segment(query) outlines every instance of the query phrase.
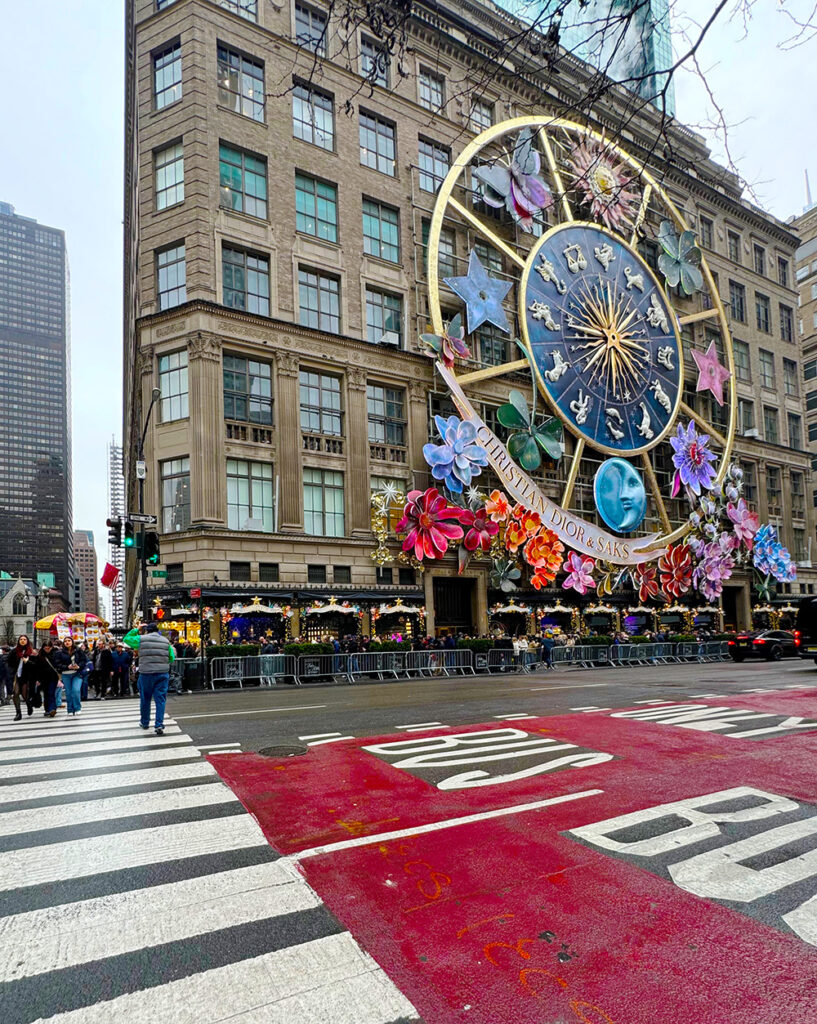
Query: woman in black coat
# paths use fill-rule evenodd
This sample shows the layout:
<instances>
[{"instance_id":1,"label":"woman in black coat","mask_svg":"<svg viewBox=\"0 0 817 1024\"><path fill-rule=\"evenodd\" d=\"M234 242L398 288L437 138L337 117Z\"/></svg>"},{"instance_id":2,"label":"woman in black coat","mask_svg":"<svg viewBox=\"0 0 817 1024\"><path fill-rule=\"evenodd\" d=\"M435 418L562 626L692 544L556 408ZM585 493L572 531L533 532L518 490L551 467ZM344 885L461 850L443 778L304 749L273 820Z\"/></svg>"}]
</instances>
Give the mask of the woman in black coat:
<instances>
[{"instance_id":1,"label":"woman in black coat","mask_svg":"<svg viewBox=\"0 0 817 1024\"><path fill-rule=\"evenodd\" d=\"M58 653L49 637L42 645L36 660L35 668L37 677L43 697L44 709L44 716L52 718L56 716L56 689L61 677L61 673L58 667Z\"/></svg>"},{"instance_id":2,"label":"woman in black coat","mask_svg":"<svg viewBox=\"0 0 817 1024\"><path fill-rule=\"evenodd\" d=\"M22 720L21 703L21 696L27 706L27 712L30 717L33 713L35 692L37 683L35 667L36 653L27 635L23 634L18 637L17 645L7 656L7 666L13 681L13 700L16 711L14 721Z\"/></svg>"},{"instance_id":3,"label":"woman in black coat","mask_svg":"<svg viewBox=\"0 0 817 1024\"><path fill-rule=\"evenodd\" d=\"M81 671L86 661L86 656L83 650L75 646L71 637L65 637L62 649L56 652L54 662L56 668L60 671L65 690L68 715L75 715L81 713L81 693L82 675Z\"/></svg>"}]
</instances>

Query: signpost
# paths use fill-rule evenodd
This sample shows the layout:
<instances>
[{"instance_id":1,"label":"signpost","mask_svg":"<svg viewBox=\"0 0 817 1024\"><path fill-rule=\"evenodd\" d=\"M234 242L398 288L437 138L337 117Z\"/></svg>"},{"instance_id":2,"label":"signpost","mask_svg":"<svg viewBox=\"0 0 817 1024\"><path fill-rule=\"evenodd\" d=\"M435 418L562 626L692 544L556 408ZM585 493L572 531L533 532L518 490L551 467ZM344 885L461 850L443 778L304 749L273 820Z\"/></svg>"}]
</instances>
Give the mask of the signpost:
<instances>
[{"instance_id":1,"label":"signpost","mask_svg":"<svg viewBox=\"0 0 817 1024\"><path fill-rule=\"evenodd\" d=\"M153 570L151 573L152 578L167 578L167 570Z\"/></svg>"},{"instance_id":2,"label":"signpost","mask_svg":"<svg viewBox=\"0 0 817 1024\"><path fill-rule=\"evenodd\" d=\"M131 512L127 514L127 519L134 523L138 523L148 525L157 525L157 516L152 514L134 513Z\"/></svg>"}]
</instances>

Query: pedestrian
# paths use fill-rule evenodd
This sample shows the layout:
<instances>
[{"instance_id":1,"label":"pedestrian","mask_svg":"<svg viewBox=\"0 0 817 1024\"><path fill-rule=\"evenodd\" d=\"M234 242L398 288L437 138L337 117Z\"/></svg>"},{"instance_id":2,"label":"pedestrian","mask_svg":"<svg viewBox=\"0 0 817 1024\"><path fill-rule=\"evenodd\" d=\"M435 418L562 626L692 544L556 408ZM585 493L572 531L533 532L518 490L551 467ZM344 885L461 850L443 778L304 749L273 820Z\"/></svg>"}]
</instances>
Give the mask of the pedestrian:
<instances>
[{"instance_id":1,"label":"pedestrian","mask_svg":"<svg viewBox=\"0 0 817 1024\"><path fill-rule=\"evenodd\" d=\"M57 652L50 636L44 642L40 649L35 666L36 674L43 700L44 708L44 717L55 718L57 709L56 698L57 687L61 680L61 674L57 664Z\"/></svg>"},{"instance_id":2,"label":"pedestrian","mask_svg":"<svg viewBox=\"0 0 817 1024\"><path fill-rule=\"evenodd\" d=\"M36 653L30 642L29 637L25 634L21 634L14 649L7 655L7 664L9 672L13 680L13 700L16 712L14 721L22 720L21 699L26 703L28 717L33 714L36 683L36 674L34 668L34 660Z\"/></svg>"},{"instance_id":3,"label":"pedestrian","mask_svg":"<svg viewBox=\"0 0 817 1024\"><path fill-rule=\"evenodd\" d=\"M94 659L94 676L96 691L96 699L105 699L106 694L110 693L110 689L113 673L113 658L109 646L105 641L101 641L95 652Z\"/></svg>"},{"instance_id":4,"label":"pedestrian","mask_svg":"<svg viewBox=\"0 0 817 1024\"><path fill-rule=\"evenodd\" d=\"M114 695L119 697L130 696L130 666L132 659L132 652L125 647L122 642L117 642L116 646L112 653L113 676L111 689Z\"/></svg>"},{"instance_id":5,"label":"pedestrian","mask_svg":"<svg viewBox=\"0 0 817 1024\"><path fill-rule=\"evenodd\" d=\"M169 673L172 647L169 640L159 632L156 623L148 623L143 627L143 631L138 637L138 677L140 697L140 727L146 730L150 728L151 700L155 703L155 734L159 736L164 734L163 722L169 681Z\"/></svg>"},{"instance_id":6,"label":"pedestrian","mask_svg":"<svg viewBox=\"0 0 817 1024\"><path fill-rule=\"evenodd\" d=\"M10 704L13 687L13 679L8 669L7 658L9 651L8 645L3 645L0 649L0 704L5 705Z\"/></svg>"},{"instance_id":7,"label":"pedestrian","mask_svg":"<svg viewBox=\"0 0 817 1024\"><path fill-rule=\"evenodd\" d=\"M74 716L81 714L81 699L82 669L87 660L85 652L76 647L71 637L66 637L63 642L62 649L55 653L54 662L61 674L61 680L64 687L68 714Z\"/></svg>"},{"instance_id":8,"label":"pedestrian","mask_svg":"<svg viewBox=\"0 0 817 1024\"><path fill-rule=\"evenodd\" d=\"M88 687L89 679L93 670L93 663L92 652L85 641L78 646L85 656L85 662L81 669L81 678L80 697L81 703L87 701L88 697Z\"/></svg>"}]
</instances>

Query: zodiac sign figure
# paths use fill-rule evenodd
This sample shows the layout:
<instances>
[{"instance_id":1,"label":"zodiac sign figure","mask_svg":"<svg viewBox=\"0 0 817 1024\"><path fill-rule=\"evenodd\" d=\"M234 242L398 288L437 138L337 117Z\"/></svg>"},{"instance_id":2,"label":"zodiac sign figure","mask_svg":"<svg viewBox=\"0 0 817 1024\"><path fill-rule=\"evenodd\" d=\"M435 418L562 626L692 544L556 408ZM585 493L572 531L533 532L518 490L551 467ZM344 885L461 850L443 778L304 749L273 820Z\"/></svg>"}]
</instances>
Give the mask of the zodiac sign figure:
<instances>
[{"instance_id":1,"label":"zodiac sign figure","mask_svg":"<svg viewBox=\"0 0 817 1024\"><path fill-rule=\"evenodd\" d=\"M581 425L586 422L591 402L591 395L585 396L582 390L579 390L577 398L569 404L570 410L574 413L577 425Z\"/></svg>"},{"instance_id":2,"label":"zodiac sign figure","mask_svg":"<svg viewBox=\"0 0 817 1024\"><path fill-rule=\"evenodd\" d=\"M651 326L661 328L662 333L669 334L669 324L666 315L661 307L657 293L653 293L646 314L647 319Z\"/></svg>"},{"instance_id":3,"label":"zodiac sign figure","mask_svg":"<svg viewBox=\"0 0 817 1024\"><path fill-rule=\"evenodd\" d=\"M639 434L647 440L651 440L654 436L654 431L651 427L651 418L646 404L643 401L638 404L642 412L642 417L641 422L637 427Z\"/></svg>"},{"instance_id":4,"label":"zodiac sign figure","mask_svg":"<svg viewBox=\"0 0 817 1024\"><path fill-rule=\"evenodd\" d=\"M567 260L568 268L574 274L587 268L587 261L579 244L575 242L564 249L563 254Z\"/></svg>"},{"instance_id":5,"label":"zodiac sign figure","mask_svg":"<svg viewBox=\"0 0 817 1024\"><path fill-rule=\"evenodd\" d=\"M620 428L623 421L620 412L614 408L607 408L605 411L607 429L610 434L615 440L619 440L624 437L624 431ZM617 421L618 427L614 421Z\"/></svg>"},{"instance_id":6,"label":"zodiac sign figure","mask_svg":"<svg viewBox=\"0 0 817 1024\"><path fill-rule=\"evenodd\" d=\"M662 387L658 379L655 379L650 388L659 404L664 408L667 413L670 413L672 408L671 402L669 397Z\"/></svg>"},{"instance_id":7,"label":"zodiac sign figure","mask_svg":"<svg viewBox=\"0 0 817 1024\"><path fill-rule=\"evenodd\" d=\"M612 247L608 244L602 244L604 245L594 247L594 254L596 258L602 265L605 271L607 271L611 262L615 260L615 256Z\"/></svg>"},{"instance_id":8,"label":"zodiac sign figure","mask_svg":"<svg viewBox=\"0 0 817 1024\"><path fill-rule=\"evenodd\" d=\"M552 352L554 364L552 369L545 371L545 375L546 379L553 383L557 382L561 377L569 368L568 363L564 361L561 355L557 350Z\"/></svg>"},{"instance_id":9,"label":"zodiac sign figure","mask_svg":"<svg viewBox=\"0 0 817 1024\"><path fill-rule=\"evenodd\" d=\"M671 346L667 346L658 348L657 357L657 362L670 371L674 370L673 359L673 350Z\"/></svg>"},{"instance_id":10,"label":"zodiac sign figure","mask_svg":"<svg viewBox=\"0 0 817 1024\"><path fill-rule=\"evenodd\" d=\"M631 267L624 267L624 273L627 280L626 288L629 290L636 286L643 294L645 288L643 274L634 274Z\"/></svg>"},{"instance_id":11,"label":"zodiac sign figure","mask_svg":"<svg viewBox=\"0 0 817 1024\"><path fill-rule=\"evenodd\" d=\"M540 263L535 268L545 283L553 282L559 294L564 294L567 289L566 283L558 278L553 263L542 253L540 253Z\"/></svg>"},{"instance_id":12,"label":"zodiac sign figure","mask_svg":"<svg viewBox=\"0 0 817 1024\"><path fill-rule=\"evenodd\" d=\"M528 308L534 320L542 321L546 329L551 331L555 331L559 330L559 326L554 320L549 305L540 301L534 301Z\"/></svg>"}]
</instances>

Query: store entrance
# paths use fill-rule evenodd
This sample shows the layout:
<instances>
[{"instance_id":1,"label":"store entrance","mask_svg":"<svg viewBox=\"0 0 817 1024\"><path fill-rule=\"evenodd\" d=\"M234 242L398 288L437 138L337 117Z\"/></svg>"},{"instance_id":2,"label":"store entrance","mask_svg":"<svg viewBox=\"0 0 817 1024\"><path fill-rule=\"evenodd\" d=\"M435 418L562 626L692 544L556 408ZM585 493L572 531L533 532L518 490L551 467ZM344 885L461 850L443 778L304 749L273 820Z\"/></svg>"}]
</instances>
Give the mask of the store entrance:
<instances>
[{"instance_id":1,"label":"store entrance","mask_svg":"<svg viewBox=\"0 0 817 1024\"><path fill-rule=\"evenodd\" d=\"M433 585L435 624L436 636L443 636L453 632L473 635L474 631L473 604L475 580L466 579L434 578Z\"/></svg>"}]
</instances>

